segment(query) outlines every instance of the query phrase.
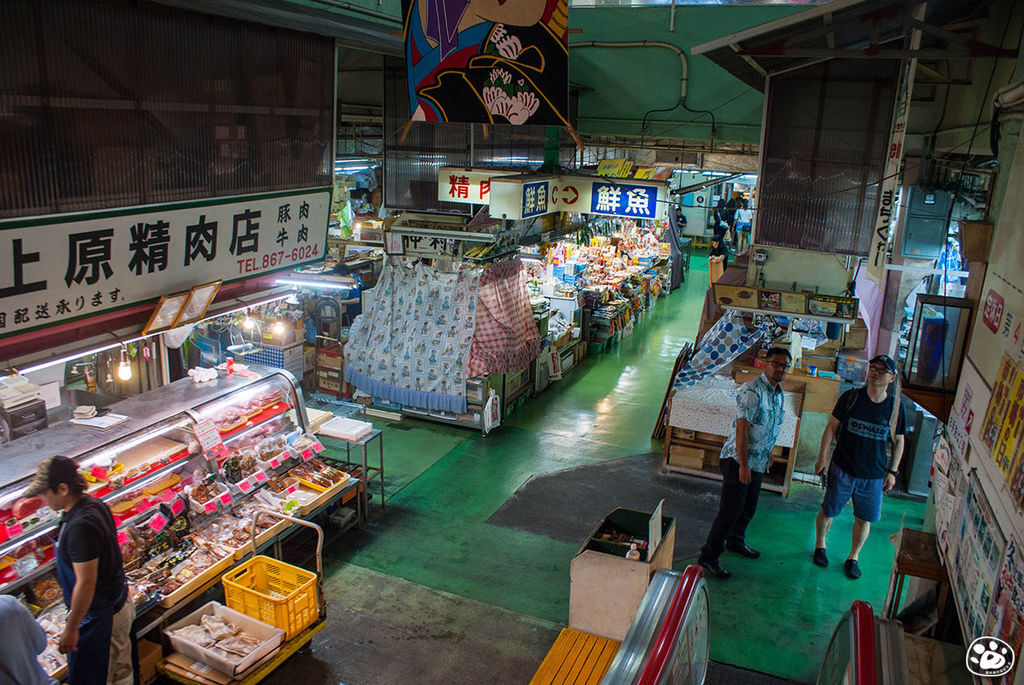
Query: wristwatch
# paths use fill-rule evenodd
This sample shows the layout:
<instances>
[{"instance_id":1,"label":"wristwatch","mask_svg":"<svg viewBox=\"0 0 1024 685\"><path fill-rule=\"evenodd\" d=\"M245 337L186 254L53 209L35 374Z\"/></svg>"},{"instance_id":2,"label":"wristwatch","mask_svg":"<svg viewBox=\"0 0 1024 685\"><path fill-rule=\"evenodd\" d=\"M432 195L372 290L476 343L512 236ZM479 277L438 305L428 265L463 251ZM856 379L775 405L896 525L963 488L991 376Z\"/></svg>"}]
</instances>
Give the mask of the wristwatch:
<instances>
[{"instance_id":1,"label":"wristwatch","mask_svg":"<svg viewBox=\"0 0 1024 685\"><path fill-rule=\"evenodd\" d=\"M898 472L894 470L888 469L887 468L887 473L895 477L899 476L898 475Z\"/></svg>"}]
</instances>

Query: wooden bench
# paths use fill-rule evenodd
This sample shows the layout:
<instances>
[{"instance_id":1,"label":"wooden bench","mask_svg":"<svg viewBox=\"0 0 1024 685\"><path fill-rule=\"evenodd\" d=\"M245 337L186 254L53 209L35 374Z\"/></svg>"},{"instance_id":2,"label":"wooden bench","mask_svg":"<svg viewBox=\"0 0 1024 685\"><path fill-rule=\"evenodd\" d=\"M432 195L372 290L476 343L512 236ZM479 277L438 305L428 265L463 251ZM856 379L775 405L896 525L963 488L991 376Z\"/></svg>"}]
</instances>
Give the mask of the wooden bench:
<instances>
[{"instance_id":1,"label":"wooden bench","mask_svg":"<svg viewBox=\"0 0 1024 685\"><path fill-rule=\"evenodd\" d=\"M708 646L708 594L701 567L692 564L682 573L664 569L657 570L622 642L569 628L563 629L531 681L531 685L554 684L599 684L606 676L610 682L659 683L670 669L677 667L680 658L693 666L695 678L686 682L702 682L706 673Z\"/></svg>"},{"instance_id":2,"label":"wooden bench","mask_svg":"<svg viewBox=\"0 0 1024 685\"><path fill-rule=\"evenodd\" d=\"M561 632L531 681L531 685L562 684L562 683L583 685L600 683L620 646L620 642L565 627Z\"/></svg>"}]
</instances>

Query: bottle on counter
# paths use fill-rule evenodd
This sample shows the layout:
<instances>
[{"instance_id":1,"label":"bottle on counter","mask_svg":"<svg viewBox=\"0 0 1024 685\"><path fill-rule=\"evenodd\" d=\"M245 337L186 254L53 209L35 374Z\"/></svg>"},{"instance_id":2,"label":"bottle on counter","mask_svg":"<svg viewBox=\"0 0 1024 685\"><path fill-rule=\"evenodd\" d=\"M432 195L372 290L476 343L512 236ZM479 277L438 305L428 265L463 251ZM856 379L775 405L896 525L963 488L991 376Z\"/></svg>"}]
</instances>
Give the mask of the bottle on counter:
<instances>
[{"instance_id":1,"label":"bottle on counter","mask_svg":"<svg viewBox=\"0 0 1024 685\"><path fill-rule=\"evenodd\" d=\"M625 558L631 560L640 560L640 552L637 547L637 543L631 543L630 548L625 554Z\"/></svg>"}]
</instances>

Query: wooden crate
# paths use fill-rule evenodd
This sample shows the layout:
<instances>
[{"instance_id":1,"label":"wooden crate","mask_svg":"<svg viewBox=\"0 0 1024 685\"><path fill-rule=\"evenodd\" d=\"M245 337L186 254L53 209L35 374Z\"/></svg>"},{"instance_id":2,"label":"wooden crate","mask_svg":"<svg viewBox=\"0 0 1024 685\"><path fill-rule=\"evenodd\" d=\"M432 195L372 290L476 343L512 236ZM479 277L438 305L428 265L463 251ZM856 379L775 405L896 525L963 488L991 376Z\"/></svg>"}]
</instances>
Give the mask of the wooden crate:
<instances>
[{"instance_id":1,"label":"wooden crate","mask_svg":"<svg viewBox=\"0 0 1024 685\"><path fill-rule=\"evenodd\" d=\"M706 450L698 447L694 447L683 445L671 445L669 450L668 463L674 466L678 466L697 469L702 468L705 460Z\"/></svg>"}]
</instances>

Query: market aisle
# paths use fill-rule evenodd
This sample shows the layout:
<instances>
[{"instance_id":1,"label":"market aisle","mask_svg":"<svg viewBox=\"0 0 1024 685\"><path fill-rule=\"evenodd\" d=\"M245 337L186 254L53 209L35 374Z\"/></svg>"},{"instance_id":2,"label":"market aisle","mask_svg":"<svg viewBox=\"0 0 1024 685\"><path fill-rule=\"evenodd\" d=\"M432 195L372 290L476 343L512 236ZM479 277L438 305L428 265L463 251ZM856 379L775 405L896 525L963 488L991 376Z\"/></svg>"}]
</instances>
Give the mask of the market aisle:
<instances>
[{"instance_id":1,"label":"market aisle","mask_svg":"<svg viewBox=\"0 0 1024 685\"><path fill-rule=\"evenodd\" d=\"M396 424L374 419L385 431L388 514L363 530L348 534L327 550L325 562L331 623L310 654L295 658L299 665L310 659L326 669L322 682L380 682L369 675L376 659L428 658L408 646L411 639L393 638L388 646L367 642L380 634L381 625L416 621L408 616L381 615L344 588L354 580L353 565L390 583L408 583L474 602L452 605L451 612L474 612L475 620L486 622L478 607L494 606L494 622L539 620L544 627L566 623L568 616L569 564L579 545L486 523L488 519L529 477L661 449L648 438L682 339L693 337L707 284L706 262L696 256L688 282L648 312L633 335L605 354L592 356L510 418L509 423L486 437L463 429L408 419ZM820 489L796 483L789 499L766 495L750 532L750 543L766 553L758 562L730 557L723 560L738 574L730 583L711 582L711 657L719 661L804 682L813 682L833 626L854 598L867 599L877 606L883 603L893 550L886 537L895 530L905 507L908 526L919 523L924 506L887 498L883 520L875 529L861 558L866 576L855 584L843 576L840 563L849 539L850 521L838 519L831 536L837 562L827 571L813 566L808 559ZM480 682L478 673L449 656L466 650L465 664L476 663L477 645L454 631L450 639L434 642L451 668L443 679L437 669L421 682ZM524 638L519 629L486 633L496 649L490 683L524 682L515 669L505 669L497 653L510 654ZM541 639L522 646L514 659L529 661L531 649L538 666L550 644ZM785 652L779 649L778 635L783 626L791 636ZM682 524L676 534L702 538L706 531L688 530ZM718 482L698 480L715 494ZM481 630L469 621L467 631ZM680 570L692 559L676 563ZM354 601L364 610L352 612ZM378 582L367 596L376 596Z\"/></svg>"}]
</instances>

